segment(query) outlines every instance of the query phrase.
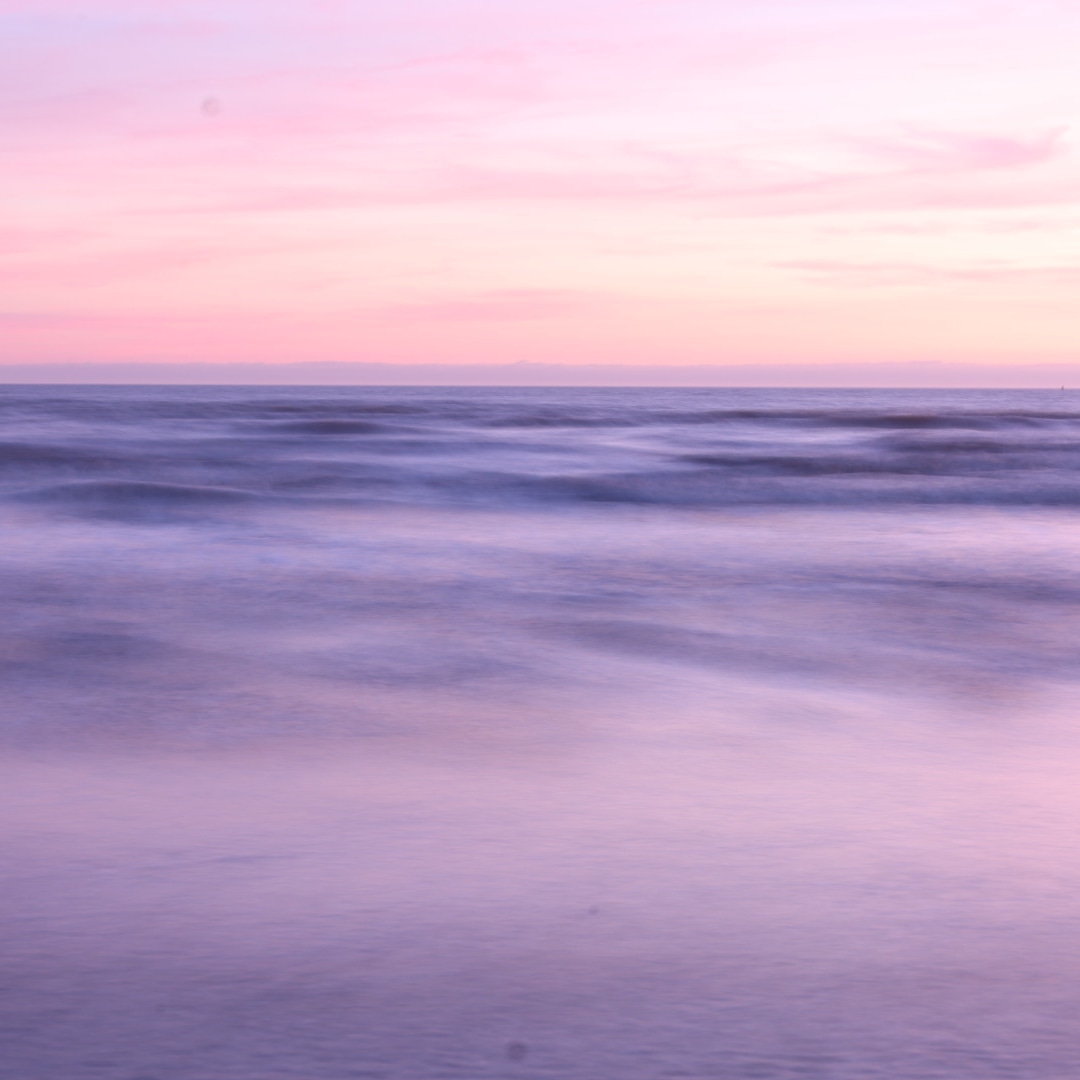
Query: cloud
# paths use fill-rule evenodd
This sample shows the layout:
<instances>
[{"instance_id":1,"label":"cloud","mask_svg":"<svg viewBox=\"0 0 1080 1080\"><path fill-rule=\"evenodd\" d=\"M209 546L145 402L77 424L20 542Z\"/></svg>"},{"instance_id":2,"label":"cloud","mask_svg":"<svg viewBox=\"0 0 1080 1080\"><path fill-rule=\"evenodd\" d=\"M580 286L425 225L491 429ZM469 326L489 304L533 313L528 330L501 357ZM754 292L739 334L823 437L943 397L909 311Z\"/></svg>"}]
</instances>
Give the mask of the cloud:
<instances>
[{"instance_id":1,"label":"cloud","mask_svg":"<svg viewBox=\"0 0 1080 1080\"><path fill-rule=\"evenodd\" d=\"M15 311L0 311L0 324L6 328L19 330L48 329L59 326L80 326L101 324L100 317L68 313L31 312Z\"/></svg>"},{"instance_id":2,"label":"cloud","mask_svg":"<svg viewBox=\"0 0 1080 1080\"><path fill-rule=\"evenodd\" d=\"M1070 227L1080 179L1069 130L1076 85L1068 22L1048 0L1000 4L986 17L972 0L759 0L525 0L497 5L488 0L310 0L0 0L0 116L5 214L20 226L0 233L0 275L7 309L115 312L116 321L53 334L113 343L151 311L224 318L219 332L184 336L184 349L240 353L267 323L259 348L304 350L324 339L398 342L432 324L417 353L515 339L541 349L593 339L638 345L631 294L652 311L709 295L710 308L692 332L683 318L655 313L655 351L679 333L753 338L761 325L807 319L807 340L850 340L818 282L882 287L881 304L928 308L933 300L888 290L942 286L948 300L969 303L955 337L995 336L975 308L1007 287L1062 293L1076 283L1054 234ZM754 300L778 315L747 317L745 334L722 306ZM877 317L859 340L889 342L895 330ZM977 217L1014 236L971 238Z\"/></svg>"},{"instance_id":3,"label":"cloud","mask_svg":"<svg viewBox=\"0 0 1080 1080\"><path fill-rule=\"evenodd\" d=\"M867 138L851 141L855 148L872 157L911 172L964 172L1020 169L1044 164L1060 158L1066 151L1065 139L1067 128L1059 127L1035 136L1015 136L986 133L915 131L903 139Z\"/></svg>"},{"instance_id":4,"label":"cloud","mask_svg":"<svg viewBox=\"0 0 1080 1080\"><path fill-rule=\"evenodd\" d=\"M362 314L398 321L420 320L427 322L511 322L543 320L588 313L604 306L611 307L609 298L593 293L571 290L547 289L506 289L440 297L432 300L389 305L368 309Z\"/></svg>"},{"instance_id":5,"label":"cloud","mask_svg":"<svg viewBox=\"0 0 1080 1080\"><path fill-rule=\"evenodd\" d=\"M772 263L776 268L795 272L808 278L833 282L849 287L939 287L946 284L1004 286L1072 287L1080 284L1080 265L1020 266L991 263L972 264L966 266L911 263L831 260L792 260Z\"/></svg>"}]
</instances>

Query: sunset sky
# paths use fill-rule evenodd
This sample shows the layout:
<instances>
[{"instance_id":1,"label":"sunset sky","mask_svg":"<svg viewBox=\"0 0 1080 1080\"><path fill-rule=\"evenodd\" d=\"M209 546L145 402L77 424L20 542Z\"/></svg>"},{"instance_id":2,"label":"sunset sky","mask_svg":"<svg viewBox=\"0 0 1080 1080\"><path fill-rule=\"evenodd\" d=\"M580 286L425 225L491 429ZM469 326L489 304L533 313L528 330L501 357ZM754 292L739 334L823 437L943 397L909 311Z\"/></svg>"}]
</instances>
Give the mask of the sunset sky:
<instances>
[{"instance_id":1,"label":"sunset sky","mask_svg":"<svg viewBox=\"0 0 1080 1080\"><path fill-rule=\"evenodd\" d=\"M1080 3L1075 0L413 0L214 0L0 0L0 363L342 360L429 363L801 363L928 360L1005 363L1080 361Z\"/></svg>"}]
</instances>

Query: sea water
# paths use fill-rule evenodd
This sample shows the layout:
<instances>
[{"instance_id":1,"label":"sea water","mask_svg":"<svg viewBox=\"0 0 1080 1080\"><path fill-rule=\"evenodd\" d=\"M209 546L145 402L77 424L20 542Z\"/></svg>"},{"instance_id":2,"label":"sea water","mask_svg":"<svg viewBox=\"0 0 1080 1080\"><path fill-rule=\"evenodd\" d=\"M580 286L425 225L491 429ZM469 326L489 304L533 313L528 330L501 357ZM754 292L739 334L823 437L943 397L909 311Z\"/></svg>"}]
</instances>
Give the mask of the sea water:
<instances>
[{"instance_id":1,"label":"sea water","mask_svg":"<svg viewBox=\"0 0 1080 1080\"><path fill-rule=\"evenodd\" d=\"M0 809L2 816L0 1075L6 1080L860 1080L1066 1080L1080 1069L1080 395L1058 392L62 387L0 389Z\"/></svg>"}]
</instances>

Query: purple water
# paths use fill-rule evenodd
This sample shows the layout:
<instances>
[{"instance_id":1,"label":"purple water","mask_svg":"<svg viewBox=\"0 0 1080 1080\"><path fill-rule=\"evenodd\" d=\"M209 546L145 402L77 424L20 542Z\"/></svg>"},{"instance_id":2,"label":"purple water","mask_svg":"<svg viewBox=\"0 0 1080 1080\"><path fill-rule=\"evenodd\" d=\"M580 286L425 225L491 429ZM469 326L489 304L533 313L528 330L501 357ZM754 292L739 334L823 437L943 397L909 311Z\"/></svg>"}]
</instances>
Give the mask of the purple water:
<instances>
[{"instance_id":1,"label":"purple water","mask_svg":"<svg viewBox=\"0 0 1080 1080\"><path fill-rule=\"evenodd\" d=\"M1062 1080L1080 1071L1080 749L1075 690L1080 660L1080 396L1040 392L114 388L5 387L0 395L2 947L2 1080L929 1080Z\"/></svg>"}]
</instances>

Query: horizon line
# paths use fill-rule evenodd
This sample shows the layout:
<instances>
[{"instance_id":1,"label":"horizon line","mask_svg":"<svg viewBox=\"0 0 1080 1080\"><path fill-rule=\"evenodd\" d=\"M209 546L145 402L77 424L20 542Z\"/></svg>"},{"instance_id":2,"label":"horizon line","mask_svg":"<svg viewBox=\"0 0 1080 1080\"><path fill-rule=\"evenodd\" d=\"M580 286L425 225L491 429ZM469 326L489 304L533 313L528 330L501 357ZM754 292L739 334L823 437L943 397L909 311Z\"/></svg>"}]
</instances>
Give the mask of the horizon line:
<instances>
[{"instance_id":1,"label":"horizon line","mask_svg":"<svg viewBox=\"0 0 1080 1080\"><path fill-rule=\"evenodd\" d=\"M1013 364L925 360L907 361L714 364L686 365L612 364L565 364L525 361L496 364L457 364L314 360L281 362L172 362L102 361L0 364L0 385L44 385L399 386L641 388L846 389L1065 389L1070 382L1080 389L1080 360Z\"/></svg>"}]
</instances>

